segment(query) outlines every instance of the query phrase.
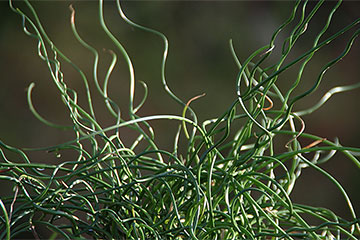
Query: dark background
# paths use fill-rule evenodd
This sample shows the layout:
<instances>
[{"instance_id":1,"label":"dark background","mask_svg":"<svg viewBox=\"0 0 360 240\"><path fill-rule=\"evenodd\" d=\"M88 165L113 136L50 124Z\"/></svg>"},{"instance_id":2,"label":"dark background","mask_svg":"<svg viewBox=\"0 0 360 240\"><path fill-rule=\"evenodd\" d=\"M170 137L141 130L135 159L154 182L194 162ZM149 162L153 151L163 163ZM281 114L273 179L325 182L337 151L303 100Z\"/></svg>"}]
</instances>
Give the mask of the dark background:
<instances>
[{"instance_id":1,"label":"dark background","mask_svg":"<svg viewBox=\"0 0 360 240\"><path fill-rule=\"evenodd\" d=\"M242 63L255 50L269 43L272 34L289 15L293 4L289 1L184 1L125 1L122 6L130 19L163 32L169 39L170 46L166 72L167 81L171 89L185 102L193 96L206 92L206 96L192 103L200 122L218 116L225 111L236 97L235 89L237 69L230 52L228 39L232 38L238 55ZM33 93L33 101L37 109L46 119L59 124L69 124L68 114L52 81L46 65L37 55L37 41L22 32L21 17L10 10L6 1L0 1L0 82L0 139L11 146L22 147L40 147L54 145L74 138L72 134L45 126L34 117L28 108L26 98L26 90L31 82L37 83ZM111 59L102 49L116 49L102 31L98 22L97 1L40 1L33 4L47 33L59 49L84 71L93 87L92 76L93 55L79 44L71 33L69 4L73 3L76 13L76 22L79 33L87 42L98 49L100 53L99 80L103 79ZM105 1L105 19L110 29L125 47L133 61L137 81L145 81L149 88L149 97L139 115L144 116L154 114L181 114L183 108L167 96L161 85L160 72L163 44L159 37L133 28L122 21L113 2ZM309 116L304 117L307 132L332 140L338 136L342 145L360 147L359 89L354 91L333 96L323 107ZM305 169L296 185L292 197L294 202L328 207L348 219L350 215L343 197L332 183L313 169ZM360 54L360 42L356 40L350 53L338 64L327 72L318 91L295 105L295 110L302 110L314 104L326 91L335 86L355 83L360 80L359 58ZM360 193L359 188L360 170L342 154L338 154L322 167L328 171L344 186L353 202L356 212L360 214ZM330 45L319 51L305 71L298 93L308 89L315 81L322 66L341 53L348 39L354 31L350 31ZM110 94L122 108L123 116L127 116L129 88L127 67L123 58L118 53L118 63L110 81ZM298 46L290 53L290 60L308 50L316 33L321 29L331 8L335 5L335 1L327 1L308 27L307 31L299 40ZM359 17L360 1L345 1L335 15L327 36L336 32ZM152 123L158 133L156 139L162 148L171 148L177 124L159 121ZM62 67L67 84L78 91L81 105L85 106L86 102L83 82L76 71L71 68L69 64L63 63ZM114 123L111 116L106 112L98 94L93 90L94 105L98 120L106 127ZM278 80L278 85L284 90L295 80L297 67L287 72ZM37 153L29 153L33 161L44 162L55 161L53 156ZM140 101L144 91L137 82L136 93L136 102ZM285 30L278 38L282 41L288 34ZM22 2L14 1L15 6L24 6ZM1 189L8 188L2 182ZM275 50L280 51L279 44Z\"/></svg>"}]
</instances>

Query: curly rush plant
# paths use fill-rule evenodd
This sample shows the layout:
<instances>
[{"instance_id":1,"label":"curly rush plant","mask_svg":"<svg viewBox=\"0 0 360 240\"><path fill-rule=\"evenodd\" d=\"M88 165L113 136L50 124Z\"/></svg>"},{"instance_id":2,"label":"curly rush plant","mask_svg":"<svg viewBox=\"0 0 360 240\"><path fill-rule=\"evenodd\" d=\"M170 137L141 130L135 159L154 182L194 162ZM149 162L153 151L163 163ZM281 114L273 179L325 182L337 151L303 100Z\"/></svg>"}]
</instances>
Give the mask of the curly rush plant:
<instances>
[{"instance_id":1,"label":"curly rush plant","mask_svg":"<svg viewBox=\"0 0 360 240\"><path fill-rule=\"evenodd\" d=\"M99 22L105 35L112 41L114 48L110 53L113 59L103 80L98 79L99 52L77 32L74 6L70 5L71 14L70 23L74 35L81 45L93 54L93 65L92 80L97 92L91 91L89 77L54 44L47 34L32 4L25 0L22 9L18 7L19 2L9 1L10 8L22 18L24 33L38 41L37 53L46 65L68 111L72 126L62 126L51 122L36 111L31 98L34 82L28 88L28 105L35 117L48 126L74 132L74 140L57 145L39 149L19 149L0 141L0 179L13 187L13 194L0 199L1 212L0 219L0 239L13 239L30 232L37 239L44 238L81 239L85 238L104 239L358 239L360 235L359 219L348 195L340 183L320 166L323 162L329 161L336 152L341 153L359 169L360 163L356 156L360 148L343 147L338 140L332 141L304 132L305 124L302 118L318 109L334 94L360 88L360 83L332 88L311 108L300 111L292 110L297 102L317 90L327 70L347 55L360 32L360 18L335 33L328 34L327 30L342 1L335 2L322 28L314 37L311 47L295 58L289 59L289 54L301 36L307 31L307 27L324 2L320 0L309 6L308 1L296 1L288 18L273 34L269 44L257 50L244 61L239 60L235 48L236 43L230 40L230 49L238 68L233 103L225 109L222 115L199 123L195 112L189 105L200 96L185 102L171 90L166 81L166 63L168 52L168 41L164 34L134 22L127 17L120 2L116 1L117 10L122 20L136 29L157 35L163 42L163 54L161 65L161 80L166 93L179 104L179 114L141 116L137 114L147 96L147 88L144 82L145 95L139 105L134 103L136 81L132 61L124 47L108 27L104 18L103 0L98 1ZM313 168L331 181L342 195L351 214L351 219L344 219L328 209L293 203L290 197L295 183L304 168ZM311 88L299 94L304 69L318 51L344 34L353 33L341 54L325 64L317 74ZM128 119L124 119L119 106L108 94L108 82L120 56L127 63L129 77L129 98ZM174 148L170 150L160 149L155 139L155 131L150 124L160 119L179 123L176 136L166 136L172 139ZM85 85L87 106L79 105L77 90L67 87L61 67L62 62L69 63L78 73ZM70 151L74 152L73 158L59 164L37 163L29 158L30 151L57 152ZM95 117L92 96L95 92L100 95L104 104L113 117L113 125L105 128ZM295 66L299 66L291 86L284 90L277 85L277 81L287 69ZM281 54L274 56L277 60L266 61L272 54L279 34L285 27L289 34L282 42ZM132 144L125 146L124 137L120 133L126 127L138 136ZM282 151L276 147L279 136L289 139ZM312 144L301 146L300 139L308 139ZM241 128L234 127L234 122L242 121Z\"/></svg>"}]
</instances>

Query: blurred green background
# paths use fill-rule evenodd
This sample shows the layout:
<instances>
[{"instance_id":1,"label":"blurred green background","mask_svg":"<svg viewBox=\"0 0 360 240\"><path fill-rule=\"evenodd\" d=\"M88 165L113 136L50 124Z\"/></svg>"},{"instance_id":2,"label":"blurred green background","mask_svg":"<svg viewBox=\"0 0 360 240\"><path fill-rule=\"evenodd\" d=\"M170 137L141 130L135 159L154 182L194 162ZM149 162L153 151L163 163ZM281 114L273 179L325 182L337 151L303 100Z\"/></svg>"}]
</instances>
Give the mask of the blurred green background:
<instances>
[{"instance_id":1,"label":"blurred green background","mask_svg":"<svg viewBox=\"0 0 360 240\"><path fill-rule=\"evenodd\" d=\"M200 122L218 116L225 111L236 97L235 88L237 69L230 52L228 39L232 39L240 61L244 61L253 51L269 43L273 32L287 19L294 3L289 1L126 1L122 5L128 17L136 22L163 32L169 39L170 46L166 72L167 81L172 91L185 102L196 95L206 92L206 96L192 103L193 109L197 112ZM23 33L21 17L11 11L6 1L0 1L0 70L1 74L0 101L0 139L11 146L24 147L40 147L54 145L74 138L71 132L65 132L45 126L34 117L27 106L26 89L34 81L33 101L37 109L46 119L59 124L70 124L68 114L52 81L46 65L37 55L37 41ZM114 122L94 88L92 77L93 55L79 44L72 34L70 26L70 12L68 6L72 3L76 11L76 23L80 35L100 52L99 79L103 79L111 60L110 54L102 49L116 50L99 26L97 1L39 1L32 2L46 31L57 47L86 73L91 84L96 116L103 126L109 126ZM159 37L133 28L122 21L113 1L105 1L105 19L109 27L127 50L134 63L136 80L146 82L149 88L149 97L139 115L144 116L152 114L181 114L183 108L167 96L161 85L160 65L163 52L163 42ZM334 96L320 109L311 115L304 117L307 132L332 140L338 136L342 145L359 147L360 128L359 99L360 89L351 92ZM344 199L333 184L313 169L305 169L296 185L292 197L294 202L326 207L345 217L350 216ZM350 84L360 81L360 41L356 40L350 53L338 64L327 72L318 91L295 105L295 110L302 110L314 104L326 91L335 86ZM333 159L322 166L334 176L346 189L355 206L356 213L360 215L360 169L338 152ZM339 55L353 32L349 31L332 44L320 50L305 70L301 84L295 94L307 90L315 81L321 68L329 61ZM110 94L121 108L125 119L127 114L129 91L129 77L124 59L118 53L118 63L110 81ZM293 59L309 49L316 33L322 28L331 9L335 5L335 1L327 1L314 18L307 31L299 40L298 46L292 51L289 58ZM345 1L335 15L327 36L336 32L359 17L360 1ZM163 148L171 148L177 127L175 123L159 121L152 123L157 133L156 139ZM85 106L86 102L83 82L78 74L69 64L63 63L62 68L68 86L78 91L80 103ZM299 64L292 69L284 73L277 83L283 90L294 81ZM56 161L52 155L36 153L28 153L33 161L42 162ZM288 36L288 28L280 34L272 60L276 60L281 47L280 42ZM144 91L138 82L136 88L136 102L140 101ZM22 2L15 0L14 5L26 9ZM2 182L1 189L9 189ZM126 137L127 131L123 130L121 135ZM316 3L310 1L309 8Z\"/></svg>"}]
</instances>

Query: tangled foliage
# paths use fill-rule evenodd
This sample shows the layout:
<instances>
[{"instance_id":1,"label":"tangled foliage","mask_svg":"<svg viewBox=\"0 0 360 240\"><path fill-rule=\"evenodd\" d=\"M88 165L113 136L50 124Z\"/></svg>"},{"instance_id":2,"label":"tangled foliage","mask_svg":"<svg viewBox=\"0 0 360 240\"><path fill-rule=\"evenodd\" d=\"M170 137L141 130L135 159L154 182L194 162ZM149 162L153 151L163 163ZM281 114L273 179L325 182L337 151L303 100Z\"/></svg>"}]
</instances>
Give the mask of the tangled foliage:
<instances>
[{"instance_id":1,"label":"tangled foliage","mask_svg":"<svg viewBox=\"0 0 360 240\"><path fill-rule=\"evenodd\" d=\"M304 123L301 117L311 113L323 105L333 94L350 90L360 87L360 83L332 88L312 108L295 112L293 108L297 101L316 91L326 71L345 56L360 33L360 18L333 35L323 37L341 1L334 5L323 28L313 40L312 47L294 60L288 59L289 54L324 1L319 1L310 9L307 1L296 1L289 17L274 33L269 44L257 50L242 63L238 59L232 40L229 45L239 69L233 103L218 117L199 123L195 111L189 106L198 96L187 102L180 99L168 87L165 76L165 67L168 51L168 40L162 33L133 22L125 15L118 0L117 9L122 19L133 27L159 36L163 41L163 57L161 67L163 85L170 98L178 102L182 114L139 116L137 112L146 100L147 88L144 82L145 95L139 105L134 105L135 78L132 62L123 46L107 27L103 14L103 0L99 0L99 21L104 32L114 44L116 51L110 51L113 60L102 83L98 79L99 52L84 40L76 30L74 7L70 5L72 32L79 42L93 54L93 81L108 110L113 116L113 125L104 129L96 119L88 79L85 73L60 51L49 38L30 2L26 0L27 15L10 0L10 8L22 17L24 32L37 40L39 56L47 66L72 122L72 126L61 126L48 121L36 111L31 99L34 82L28 87L28 103L33 114L46 125L74 132L75 136L73 141L41 149L21 149L10 146L1 141L0 179L13 186L13 195L0 199L1 212L0 221L0 239L13 239L25 232L32 232L35 238L43 238L42 232L45 228L50 233L49 238L142 239L357 239L360 233L359 222L347 193L336 179L319 166L330 159L337 152L341 152L360 169L360 163L356 156L360 149L341 146L338 140L333 142L304 132ZM339 190L348 204L353 219L346 220L327 209L293 203L289 197L296 181L304 168L313 168L328 178ZM348 31L354 31L341 54L323 66L311 88L294 97L294 91L300 84L304 69L319 49L329 44ZM129 119L123 119L119 106L108 94L108 82L117 61L117 53L127 62L130 78ZM155 140L155 133L150 123L160 119L177 122L179 126L174 139L174 148L170 151L159 148ZM77 92L66 85L61 68L61 62L70 63L84 81L88 106L79 106ZM28 158L28 152L37 150L60 153L70 149L77 154L72 160L56 164L35 163ZM276 84L281 74L296 64L300 66L290 88L283 92ZM283 43L281 53L271 65L265 63L275 48L274 42L284 28L293 28ZM119 134L122 128L128 128L139 136L128 147ZM278 136L287 136L289 140L284 151L275 150ZM17 154L22 162L5 157L10 152ZM306 138L312 141L310 145L302 146L298 138ZM314 225L304 219L310 217L321 223ZM244 123L240 128L232 127L238 120ZM187 146L178 148L184 140Z\"/></svg>"}]
</instances>

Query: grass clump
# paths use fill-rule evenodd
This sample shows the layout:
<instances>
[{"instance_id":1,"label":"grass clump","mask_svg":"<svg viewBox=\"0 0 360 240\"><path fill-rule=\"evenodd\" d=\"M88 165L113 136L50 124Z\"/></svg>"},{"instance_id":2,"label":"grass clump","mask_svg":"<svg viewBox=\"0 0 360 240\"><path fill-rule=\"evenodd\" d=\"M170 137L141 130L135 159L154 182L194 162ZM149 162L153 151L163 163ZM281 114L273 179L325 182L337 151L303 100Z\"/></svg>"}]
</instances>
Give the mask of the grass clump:
<instances>
[{"instance_id":1,"label":"grass clump","mask_svg":"<svg viewBox=\"0 0 360 240\"><path fill-rule=\"evenodd\" d=\"M21 149L10 146L1 140L0 179L13 186L13 195L1 199L0 239L14 239L29 231L38 239L42 237L72 239L76 238L113 239L358 239L360 231L359 221L351 201L341 184L332 176L321 168L321 164L331 159L336 152L341 152L360 169L360 163L356 156L360 149L342 146L338 141L332 141L304 132L305 124L301 117L310 114L324 104L333 94L359 88L360 84L332 88L311 108L301 111L294 111L294 105L301 99L316 91L326 71L345 56L360 33L360 18L331 36L324 36L341 1L334 5L323 28L317 33L310 48L293 60L289 59L289 54L324 1L318 1L311 9L306 1L296 1L288 19L274 32L269 44L257 50L241 63L236 53L235 44L230 40L230 50L239 69L233 103L225 109L222 115L199 123L195 112L190 106L200 95L186 102L174 94L166 83L165 68L168 50L168 40L162 33L135 23L126 16L118 0L117 10L124 21L133 27L157 35L163 40L164 46L161 68L161 80L169 97L179 103L179 115L157 115L141 116L137 114L147 98L147 88L144 82L145 95L138 105L134 104L135 80L133 64L127 52L108 27L104 19L103 0L99 0L99 21L105 33L117 49L110 52L113 60L102 83L98 79L99 53L81 37L76 28L74 6L70 6L72 31L77 40L94 55L93 76L94 84L106 107L113 117L113 125L105 128L96 118L87 75L59 50L47 35L31 2L24 0L29 14L18 8L10 0L10 8L22 17L24 32L38 41L38 56L44 61L67 109L72 125L64 126L52 123L38 113L32 103L31 94L35 83L31 83L28 89L28 101L30 109L38 119L48 126L73 131L75 137L73 141L40 149ZM335 185L346 201L352 219L344 219L328 209L294 203L290 198L294 185L304 168L312 168L321 173ZM348 31L354 31L341 54L323 66L311 88L294 96L295 91L301 84L303 70L319 49L329 44ZM124 118L118 105L108 93L108 83L118 57L118 53L126 61L130 78L128 118ZM157 120L176 121L179 129L173 139L173 149L167 150L158 147L151 123ZM60 62L70 63L83 80L86 91L87 107L79 104L77 92L66 85ZM43 151L61 153L65 151L74 151L73 159L56 164L37 163L27 157L30 151ZM277 81L283 72L296 64L300 66L291 85L285 92L277 86ZM267 60L273 52L278 35L284 28L291 28L290 34L283 42L281 53L270 65ZM137 134L136 140L128 145L120 132L125 127ZM278 139L285 136L288 140L285 150L278 150ZM312 143L303 147L299 138L309 139ZM8 158L7 154L21 158L21 162ZM309 219L316 219L317 224L310 223ZM239 121L242 127L235 127Z\"/></svg>"}]
</instances>

